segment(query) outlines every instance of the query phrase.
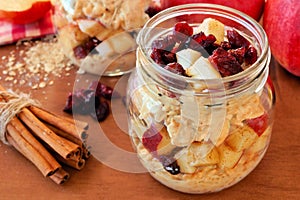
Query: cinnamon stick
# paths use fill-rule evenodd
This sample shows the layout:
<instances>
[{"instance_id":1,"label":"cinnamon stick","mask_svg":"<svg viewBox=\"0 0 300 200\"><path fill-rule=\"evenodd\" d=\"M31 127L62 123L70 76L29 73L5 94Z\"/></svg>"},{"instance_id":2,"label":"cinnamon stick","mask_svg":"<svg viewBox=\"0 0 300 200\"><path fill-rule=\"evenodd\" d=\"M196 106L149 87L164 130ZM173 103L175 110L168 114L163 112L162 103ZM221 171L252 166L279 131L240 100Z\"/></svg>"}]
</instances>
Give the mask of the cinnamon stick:
<instances>
[{"instance_id":1,"label":"cinnamon stick","mask_svg":"<svg viewBox=\"0 0 300 200\"><path fill-rule=\"evenodd\" d=\"M53 175L49 176L54 182L58 184L62 184L66 182L69 178L70 176L68 172L67 172L62 168L60 168L60 169L56 171Z\"/></svg>"},{"instance_id":2,"label":"cinnamon stick","mask_svg":"<svg viewBox=\"0 0 300 200\"><path fill-rule=\"evenodd\" d=\"M80 151L80 149L78 145L71 142L65 139L60 137L53 132L26 108L23 108L21 112L19 113L19 117L32 131L35 135L46 143L56 152L64 158L66 159L74 154L78 154L78 151Z\"/></svg>"},{"instance_id":3,"label":"cinnamon stick","mask_svg":"<svg viewBox=\"0 0 300 200\"><path fill-rule=\"evenodd\" d=\"M30 106L29 108L31 112L39 118L56 127L76 137L78 137L81 139L85 139L87 138L87 134L85 130L78 127L76 127L75 123L69 122L71 121L62 120L62 117L59 117L51 113L40 108L34 106Z\"/></svg>"},{"instance_id":4,"label":"cinnamon stick","mask_svg":"<svg viewBox=\"0 0 300 200\"><path fill-rule=\"evenodd\" d=\"M10 124L6 127L8 132L6 135L8 142L12 145L29 160L39 169L44 176L50 176L56 172L60 167L54 168L41 154L25 140L24 139L18 131Z\"/></svg>"},{"instance_id":5,"label":"cinnamon stick","mask_svg":"<svg viewBox=\"0 0 300 200\"><path fill-rule=\"evenodd\" d=\"M80 128L84 130L88 130L89 126L90 125L86 122L78 120L64 116L57 116L63 120L65 120L76 125L76 127Z\"/></svg>"},{"instance_id":6,"label":"cinnamon stick","mask_svg":"<svg viewBox=\"0 0 300 200\"><path fill-rule=\"evenodd\" d=\"M85 146L85 148L83 148L83 157L84 159L88 159L91 155L90 148L90 146Z\"/></svg>"},{"instance_id":7,"label":"cinnamon stick","mask_svg":"<svg viewBox=\"0 0 300 200\"><path fill-rule=\"evenodd\" d=\"M61 184L69 179L69 175L61 166L58 162L65 163L65 164L74 168L80 170L85 166L85 158L89 158L90 154L89 150L86 146L88 123L77 120L73 120L66 117L56 115L41 108L35 106L29 106L25 108L19 107L22 111L10 120L6 128L5 138L11 145L29 160L41 171L44 176L49 176L56 184ZM4 95L0 97L0 100L10 101L9 100L15 96ZM19 105L28 105L26 99L24 104ZM0 90L5 90L0 84ZM29 102L30 105L33 103Z\"/></svg>"},{"instance_id":8,"label":"cinnamon stick","mask_svg":"<svg viewBox=\"0 0 300 200\"><path fill-rule=\"evenodd\" d=\"M58 161L67 165L73 168L78 170L82 170L84 168L85 164L85 160L81 158L79 159L65 159L61 158L59 155L56 157Z\"/></svg>"},{"instance_id":9,"label":"cinnamon stick","mask_svg":"<svg viewBox=\"0 0 300 200\"><path fill-rule=\"evenodd\" d=\"M89 149L86 145L85 141L83 141L79 139L74 137L75 136L70 135L67 133L51 125L46 123L45 125L54 132L58 135L67 139L73 142L81 147L83 155L82 155L85 159L89 158L91 154Z\"/></svg>"},{"instance_id":10,"label":"cinnamon stick","mask_svg":"<svg viewBox=\"0 0 300 200\"><path fill-rule=\"evenodd\" d=\"M69 134L64 131L57 128L50 124L46 123L45 124L46 126L58 135L64 138L69 140L78 145L81 146L83 145L83 141L77 137L74 136Z\"/></svg>"},{"instance_id":11,"label":"cinnamon stick","mask_svg":"<svg viewBox=\"0 0 300 200\"><path fill-rule=\"evenodd\" d=\"M21 122L18 118L14 117L10 122L9 124L11 124L16 130L24 140L25 140L40 153L42 157L44 157L51 166L56 169L56 168L60 168L61 166L55 159L40 142L31 134Z\"/></svg>"}]
</instances>

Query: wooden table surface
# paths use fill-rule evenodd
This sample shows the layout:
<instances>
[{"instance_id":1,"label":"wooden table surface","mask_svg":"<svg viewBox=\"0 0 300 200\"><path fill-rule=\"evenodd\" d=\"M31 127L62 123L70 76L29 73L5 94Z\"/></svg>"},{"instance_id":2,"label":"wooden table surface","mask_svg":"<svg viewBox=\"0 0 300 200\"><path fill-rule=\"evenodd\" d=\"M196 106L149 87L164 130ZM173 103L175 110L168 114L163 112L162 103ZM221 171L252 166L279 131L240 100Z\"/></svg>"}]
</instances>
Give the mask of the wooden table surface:
<instances>
[{"instance_id":1,"label":"wooden table surface","mask_svg":"<svg viewBox=\"0 0 300 200\"><path fill-rule=\"evenodd\" d=\"M270 146L263 160L253 172L242 181L230 188L217 193L200 195L192 195L180 193L167 188L156 181L147 173L132 173L139 164L134 165L134 161L128 161L120 156L117 152L125 152L126 155L133 151L128 135L125 133L126 121L125 109L120 99L115 101L113 110L119 115L114 120L112 112L107 119L99 124L87 117L81 118L92 123L90 130L90 139L95 146L93 154L82 171L67 168L71 175L70 180L63 185L57 185L48 178L44 178L34 166L13 148L0 142L0 199L53 199L57 200L64 199L141 199L220 199L285 199L300 199L300 79L293 76L283 69L273 60L271 66L271 74L277 94L275 122ZM53 85L41 89L35 90L5 81L2 66L0 74L1 78L0 82L2 86L29 93L43 104L46 109L62 115L67 115L62 112L68 93L72 91L74 83L80 80L89 80L91 76L87 75L77 75L75 70L70 71L70 76L56 77ZM121 77L121 83L119 78L107 78L100 80L109 85L113 86L117 83L122 94L126 84L125 77ZM10 46L0 47L0 57L7 55L16 47L12 45ZM118 151L110 151L110 147L118 147ZM103 131L107 137L99 136Z\"/></svg>"}]
</instances>

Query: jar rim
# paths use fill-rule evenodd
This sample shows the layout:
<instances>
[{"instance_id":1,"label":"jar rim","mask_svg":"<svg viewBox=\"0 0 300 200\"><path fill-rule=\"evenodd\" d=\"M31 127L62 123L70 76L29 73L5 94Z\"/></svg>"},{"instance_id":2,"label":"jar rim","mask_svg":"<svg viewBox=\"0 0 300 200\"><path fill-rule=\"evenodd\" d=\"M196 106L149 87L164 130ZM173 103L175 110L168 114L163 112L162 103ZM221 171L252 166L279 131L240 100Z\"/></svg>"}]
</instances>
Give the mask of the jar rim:
<instances>
[{"instance_id":1,"label":"jar rim","mask_svg":"<svg viewBox=\"0 0 300 200\"><path fill-rule=\"evenodd\" d=\"M171 7L166 9L160 12L148 20L144 26L140 31L137 37L137 42L141 51L148 59L153 67L152 67L155 72L173 79L177 79L184 80L190 83L195 81L200 82L204 82L207 84L214 83L222 81L223 84L229 84L232 82L246 78L252 77L254 79L261 73L262 73L268 64L269 64L271 55L267 36L264 30L260 24L252 18L244 13L235 9L226 6L214 4L206 3L192 3ZM203 11L208 12L215 15L219 17L224 17L237 23L245 27L252 33L259 44L261 51L255 63L254 63L246 69L234 75L229 76L216 79L201 79L183 76L175 74L167 70L165 70L152 60L147 52L147 48L145 47L145 43L146 35L149 34L149 31L165 20L170 19L178 14L191 11L198 12L200 8L202 12Z\"/></svg>"}]
</instances>

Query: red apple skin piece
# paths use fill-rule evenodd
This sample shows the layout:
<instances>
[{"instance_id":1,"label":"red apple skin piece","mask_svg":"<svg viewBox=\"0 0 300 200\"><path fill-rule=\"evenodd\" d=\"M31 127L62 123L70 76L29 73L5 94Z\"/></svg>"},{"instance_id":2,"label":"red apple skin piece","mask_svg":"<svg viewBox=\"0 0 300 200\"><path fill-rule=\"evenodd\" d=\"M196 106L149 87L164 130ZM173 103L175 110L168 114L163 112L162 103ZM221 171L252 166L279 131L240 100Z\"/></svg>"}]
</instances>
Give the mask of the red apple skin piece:
<instances>
[{"instance_id":1,"label":"red apple skin piece","mask_svg":"<svg viewBox=\"0 0 300 200\"><path fill-rule=\"evenodd\" d=\"M33 22L43 17L49 10L53 8L53 5L52 5L50 0L48 1L38 1L34 3L33 3L31 7L25 10L21 11L10 11L0 10L0 19L12 22L16 24L24 24Z\"/></svg>"},{"instance_id":2,"label":"red apple skin piece","mask_svg":"<svg viewBox=\"0 0 300 200\"><path fill-rule=\"evenodd\" d=\"M269 118L268 114L266 113L264 113L264 114L256 118L250 119L248 119L244 121L246 125L247 125L255 131L258 136L260 136L264 133L268 126Z\"/></svg>"},{"instance_id":3,"label":"red apple skin piece","mask_svg":"<svg viewBox=\"0 0 300 200\"><path fill-rule=\"evenodd\" d=\"M259 21L262 15L264 7L265 1L266 0L253 0L249 1L241 0L161 0L162 9L165 9L169 7L185 4L192 3L209 3L222 5L230 7L238 10L245 13L253 18L258 21Z\"/></svg>"},{"instance_id":4,"label":"red apple skin piece","mask_svg":"<svg viewBox=\"0 0 300 200\"><path fill-rule=\"evenodd\" d=\"M296 76L300 76L300 0L269 0L266 2L263 20L263 26L267 34L272 54L279 63L283 67L288 71Z\"/></svg>"}]
</instances>

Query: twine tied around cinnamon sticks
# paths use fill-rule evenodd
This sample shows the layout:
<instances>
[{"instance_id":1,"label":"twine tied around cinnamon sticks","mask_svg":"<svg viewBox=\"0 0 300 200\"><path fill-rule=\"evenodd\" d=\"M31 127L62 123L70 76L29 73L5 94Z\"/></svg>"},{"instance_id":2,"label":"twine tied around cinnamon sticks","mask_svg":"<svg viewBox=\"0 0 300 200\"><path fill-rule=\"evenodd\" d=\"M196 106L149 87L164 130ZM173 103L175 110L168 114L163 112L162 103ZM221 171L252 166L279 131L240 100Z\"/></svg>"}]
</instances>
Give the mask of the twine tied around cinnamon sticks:
<instances>
[{"instance_id":1,"label":"twine tied around cinnamon sticks","mask_svg":"<svg viewBox=\"0 0 300 200\"><path fill-rule=\"evenodd\" d=\"M80 170L85 166L85 162L90 156L89 148L87 146L87 140L88 136L87 132L88 126L87 122L78 121L65 117L56 115L42 108L36 100L31 99L29 95L24 94L18 95L12 92L5 91L3 87L0 84L0 118L1 122L0 127L1 134L0 136L3 143L12 145L12 146L34 164L45 177L48 177L56 183L61 184L69 179L69 173L64 170L61 164L67 165L76 169Z\"/></svg>"},{"instance_id":2,"label":"twine tied around cinnamon sticks","mask_svg":"<svg viewBox=\"0 0 300 200\"><path fill-rule=\"evenodd\" d=\"M6 102L0 102L0 114L1 112L0 119L0 139L3 143L8 144L9 144L5 136L6 128L7 124L11 121L11 119L21 112L21 110L25 107L32 106L30 105L40 106L39 102L30 98L30 95L24 93L20 93L19 95L11 91L0 91L0 98L3 99L8 99L8 101Z\"/></svg>"}]
</instances>

